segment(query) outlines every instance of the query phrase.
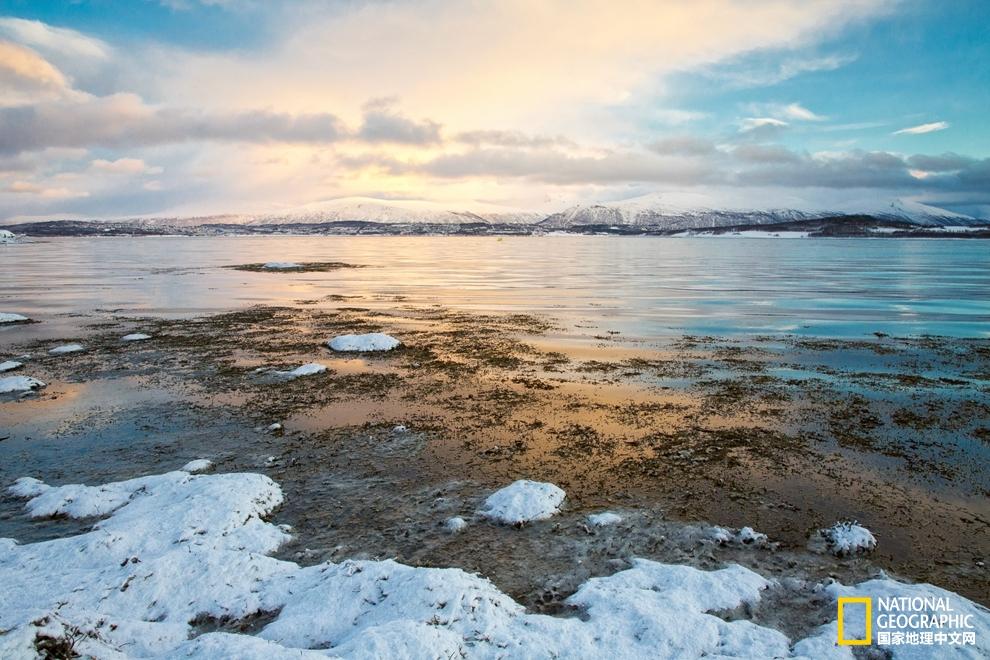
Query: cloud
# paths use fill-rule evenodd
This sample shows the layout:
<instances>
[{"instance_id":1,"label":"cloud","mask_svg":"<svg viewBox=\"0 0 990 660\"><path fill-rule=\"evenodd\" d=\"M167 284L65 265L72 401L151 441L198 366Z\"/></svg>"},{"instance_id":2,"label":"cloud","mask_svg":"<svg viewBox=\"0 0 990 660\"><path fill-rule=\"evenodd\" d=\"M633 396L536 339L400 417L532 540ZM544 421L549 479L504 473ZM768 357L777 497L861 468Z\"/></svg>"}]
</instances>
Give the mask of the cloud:
<instances>
[{"instance_id":1,"label":"cloud","mask_svg":"<svg viewBox=\"0 0 990 660\"><path fill-rule=\"evenodd\" d=\"M61 55L68 58L106 60L112 55L112 49L104 42L71 29L55 27L39 21L8 17L0 18L0 35L34 48L47 55Z\"/></svg>"},{"instance_id":2,"label":"cloud","mask_svg":"<svg viewBox=\"0 0 990 660\"><path fill-rule=\"evenodd\" d=\"M818 114L804 107L798 103L783 104L779 103L752 103L745 106L747 110L751 113L763 115L780 120L801 121L821 121L828 118Z\"/></svg>"},{"instance_id":3,"label":"cloud","mask_svg":"<svg viewBox=\"0 0 990 660\"><path fill-rule=\"evenodd\" d=\"M115 160L98 159L91 162L91 168L96 171L112 174L128 175L151 174L159 174L163 172L163 168L148 166L143 160L135 158L119 158Z\"/></svg>"},{"instance_id":4,"label":"cloud","mask_svg":"<svg viewBox=\"0 0 990 660\"><path fill-rule=\"evenodd\" d=\"M709 156L716 153L716 145L710 140L694 136L687 135L662 138L647 145L650 150L661 155L704 156Z\"/></svg>"},{"instance_id":5,"label":"cloud","mask_svg":"<svg viewBox=\"0 0 990 660\"><path fill-rule=\"evenodd\" d=\"M772 86L806 73L835 70L856 60L856 54L831 54L814 57L788 57L782 60L763 61L766 57L761 57L758 62L744 61L740 63L732 62L707 68L702 71L703 75L729 86L740 88Z\"/></svg>"},{"instance_id":6,"label":"cloud","mask_svg":"<svg viewBox=\"0 0 990 660\"><path fill-rule=\"evenodd\" d=\"M329 143L345 137L345 131L336 117L328 113L300 114L294 115L264 111L247 111L224 114L211 114L180 109L149 106L134 94L116 94L105 97L87 97L79 101L40 103L35 105L0 109L0 153L15 153L51 147L124 147L196 141L232 141L262 143L275 141Z\"/></svg>"},{"instance_id":7,"label":"cloud","mask_svg":"<svg viewBox=\"0 0 990 660\"><path fill-rule=\"evenodd\" d=\"M67 97L72 94L67 78L55 67L31 49L8 41L0 41L0 107L23 105L48 100Z\"/></svg>"},{"instance_id":8,"label":"cloud","mask_svg":"<svg viewBox=\"0 0 990 660\"><path fill-rule=\"evenodd\" d=\"M520 131L506 130L475 130L460 132L453 137L454 141L475 146L486 145L513 147L538 147L561 146L576 146L572 140L561 136L528 135Z\"/></svg>"},{"instance_id":9,"label":"cloud","mask_svg":"<svg viewBox=\"0 0 990 660\"><path fill-rule=\"evenodd\" d=\"M363 108L363 123L356 135L359 139L369 142L384 142L425 145L440 142L440 124L429 120L414 121L403 115L395 109L397 99L390 97L376 99L366 102Z\"/></svg>"},{"instance_id":10,"label":"cloud","mask_svg":"<svg viewBox=\"0 0 990 660\"><path fill-rule=\"evenodd\" d=\"M893 132L892 135L909 134L924 134L944 130L950 127L950 123L943 121L938 121L936 122L928 123L915 126L898 130Z\"/></svg>"},{"instance_id":11,"label":"cloud","mask_svg":"<svg viewBox=\"0 0 990 660\"><path fill-rule=\"evenodd\" d=\"M57 188L45 187L39 184L27 181L17 180L7 185L2 192L24 195L38 196L38 197L62 199L88 196L88 192L75 192L65 187Z\"/></svg>"}]
</instances>

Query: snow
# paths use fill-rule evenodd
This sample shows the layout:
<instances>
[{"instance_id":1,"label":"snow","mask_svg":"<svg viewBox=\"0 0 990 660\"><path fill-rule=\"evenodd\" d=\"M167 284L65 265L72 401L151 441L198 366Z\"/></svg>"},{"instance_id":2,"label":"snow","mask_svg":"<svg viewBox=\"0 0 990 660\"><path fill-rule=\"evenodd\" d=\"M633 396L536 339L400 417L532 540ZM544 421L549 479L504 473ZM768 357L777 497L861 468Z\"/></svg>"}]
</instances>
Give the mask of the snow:
<instances>
[{"instance_id":1,"label":"snow","mask_svg":"<svg viewBox=\"0 0 990 660\"><path fill-rule=\"evenodd\" d=\"M293 379L299 377L313 375L327 371L327 367L325 365L317 363L307 363L288 371L273 371L274 374L287 379Z\"/></svg>"},{"instance_id":2,"label":"snow","mask_svg":"<svg viewBox=\"0 0 990 660\"><path fill-rule=\"evenodd\" d=\"M602 527L620 523L623 519L620 515L610 512L602 512L602 513L587 515L587 520L588 524L594 527Z\"/></svg>"},{"instance_id":3,"label":"snow","mask_svg":"<svg viewBox=\"0 0 990 660\"><path fill-rule=\"evenodd\" d=\"M205 471L213 465L212 461L205 459L195 459L184 465L181 469L183 471L192 473Z\"/></svg>"},{"instance_id":4,"label":"snow","mask_svg":"<svg viewBox=\"0 0 990 660\"><path fill-rule=\"evenodd\" d=\"M270 433L274 433L283 430L283 426L280 422L276 422L271 424L265 428L266 432Z\"/></svg>"},{"instance_id":5,"label":"snow","mask_svg":"<svg viewBox=\"0 0 990 660\"><path fill-rule=\"evenodd\" d=\"M30 320L29 318L19 314L3 312L0 312L0 323L9 323L26 322Z\"/></svg>"},{"instance_id":6,"label":"snow","mask_svg":"<svg viewBox=\"0 0 990 660\"><path fill-rule=\"evenodd\" d=\"M809 545L812 549L827 551L839 557L870 552L876 547L877 541L871 532L854 521L841 521L828 528L818 530L811 538Z\"/></svg>"},{"instance_id":7,"label":"snow","mask_svg":"<svg viewBox=\"0 0 990 660\"><path fill-rule=\"evenodd\" d=\"M84 347L80 344L76 343L71 343L58 346L53 348L48 351L51 354L64 354L83 351Z\"/></svg>"},{"instance_id":8,"label":"snow","mask_svg":"<svg viewBox=\"0 0 990 660\"><path fill-rule=\"evenodd\" d=\"M521 524L527 522L547 519L559 512L559 508L565 497L565 492L554 484L525 480L519 480L491 494L485 501L480 514L494 521L509 524Z\"/></svg>"},{"instance_id":9,"label":"snow","mask_svg":"<svg viewBox=\"0 0 990 660\"><path fill-rule=\"evenodd\" d=\"M0 362L0 373L13 370L23 366L23 363L18 361L8 360L6 361Z\"/></svg>"},{"instance_id":10,"label":"snow","mask_svg":"<svg viewBox=\"0 0 990 660\"><path fill-rule=\"evenodd\" d=\"M15 242L16 237L13 233L8 230L0 230L0 243L11 243Z\"/></svg>"},{"instance_id":11,"label":"snow","mask_svg":"<svg viewBox=\"0 0 990 660\"><path fill-rule=\"evenodd\" d=\"M712 537L718 544L729 545L728 544L758 547L762 547L768 545L768 539L767 535L756 531L748 525L737 530L734 530L721 527L714 527Z\"/></svg>"},{"instance_id":12,"label":"snow","mask_svg":"<svg viewBox=\"0 0 990 660\"><path fill-rule=\"evenodd\" d=\"M579 615L559 617L530 613L486 579L455 568L410 567L391 560L350 560L304 567L268 556L289 539L284 528L263 520L283 502L279 486L261 474L194 474L178 471L96 486L49 486L35 479L18 479L10 492L26 499L31 515L108 516L83 534L28 544L0 538L0 631L0 657L36 657L34 642L39 633L55 637L78 631L77 652L99 658L148 657L230 657L266 659L323 657L624 658L774 657L851 658L848 648L835 647L835 620L794 644L780 632L743 619L727 621L711 612L757 607L772 581L738 564L711 571L633 558L629 569L586 581L565 603ZM974 615L978 646L959 649L982 658L990 651L990 613L966 599L928 585L905 585L882 577L854 587L830 584L826 595L946 595L958 612ZM215 632L195 636L192 620L234 620L269 612L274 618L255 635ZM910 647L894 648L894 658L912 658ZM856 623L846 620L847 636L855 635Z\"/></svg>"},{"instance_id":13,"label":"snow","mask_svg":"<svg viewBox=\"0 0 990 660\"><path fill-rule=\"evenodd\" d=\"M268 262L263 265L263 268L268 269L294 269L303 267L300 264L292 262Z\"/></svg>"},{"instance_id":14,"label":"snow","mask_svg":"<svg viewBox=\"0 0 990 660\"><path fill-rule=\"evenodd\" d=\"M121 337L121 341L129 342L134 341L141 341L151 339L151 336L146 334L140 333L133 333Z\"/></svg>"},{"instance_id":15,"label":"snow","mask_svg":"<svg viewBox=\"0 0 990 660\"><path fill-rule=\"evenodd\" d=\"M402 434L407 432L408 430L406 426L404 425L397 425L393 427L392 432L395 434Z\"/></svg>"},{"instance_id":16,"label":"snow","mask_svg":"<svg viewBox=\"0 0 990 660\"><path fill-rule=\"evenodd\" d=\"M879 623L876 618L878 614L925 614L929 616L943 614L969 616L972 627L964 630L975 632L975 645L960 646L950 645L925 646L919 645L883 646L894 660L924 660L935 657L970 658L974 659L990 657L990 612L985 608L954 593L930 584L906 584L884 577L880 577L850 587L836 582L826 587L826 593L833 598L844 597L872 597L874 624ZM953 610L944 612L929 609L881 610L878 602L879 598L912 599L942 599ZM859 608L845 607L843 625L846 639L861 639L865 637L863 610ZM877 632L884 630L893 631L898 630L919 633L953 632L963 628L943 627L924 627L917 616L917 627L903 628L873 626L873 640L876 641Z\"/></svg>"},{"instance_id":17,"label":"snow","mask_svg":"<svg viewBox=\"0 0 990 660\"><path fill-rule=\"evenodd\" d=\"M382 333L371 333L359 335L341 335L330 340L327 346L336 351L346 352L355 351L360 352L383 351L393 350L401 345L400 341L389 335Z\"/></svg>"},{"instance_id":18,"label":"snow","mask_svg":"<svg viewBox=\"0 0 990 660\"><path fill-rule=\"evenodd\" d=\"M461 517L452 517L445 521L444 525L445 529L451 533L457 533L464 530L469 524Z\"/></svg>"},{"instance_id":19,"label":"snow","mask_svg":"<svg viewBox=\"0 0 990 660\"><path fill-rule=\"evenodd\" d=\"M45 387L46 383L32 377L26 376L9 376L0 379L0 393L24 392Z\"/></svg>"}]
</instances>

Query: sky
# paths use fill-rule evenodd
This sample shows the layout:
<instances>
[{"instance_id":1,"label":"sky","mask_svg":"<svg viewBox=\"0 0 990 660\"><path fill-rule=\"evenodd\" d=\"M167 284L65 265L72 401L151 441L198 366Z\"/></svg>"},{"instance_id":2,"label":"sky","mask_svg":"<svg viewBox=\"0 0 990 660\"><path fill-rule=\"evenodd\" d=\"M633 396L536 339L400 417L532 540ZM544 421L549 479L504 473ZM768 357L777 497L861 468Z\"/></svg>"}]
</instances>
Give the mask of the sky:
<instances>
[{"instance_id":1,"label":"sky","mask_svg":"<svg viewBox=\"0 0 990 660\"><path fill-rule=\"evenodd\" d=\"M694 193L725 206L847 208L856 201L911 200L990 219L990 3L983 0L720 0L660 1L532 0L287 1L271 0L0 0L0 220L197 216L230 213L279 213L353 197L435 204L460 211L497 208L550 211L581 203L617 201L655 193Z\"/></svg>"}]
</instances>

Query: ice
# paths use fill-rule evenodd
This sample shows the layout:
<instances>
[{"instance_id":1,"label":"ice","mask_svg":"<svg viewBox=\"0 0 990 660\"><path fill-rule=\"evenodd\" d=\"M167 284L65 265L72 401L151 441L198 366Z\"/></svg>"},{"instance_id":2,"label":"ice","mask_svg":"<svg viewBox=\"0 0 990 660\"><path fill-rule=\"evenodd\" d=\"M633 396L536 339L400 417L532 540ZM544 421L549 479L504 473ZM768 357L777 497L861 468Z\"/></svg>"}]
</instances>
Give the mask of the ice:
<instances>
[{"instance_id":1,"label":"ice","mask_svg":"<svg viewBox=\"0 0 990 660\"><path fill-rule=\"evenodd\" d=\"M0 362L0 373L13 370L23 366L23 363L16 361L10 360Z\"/></svg>"},{"instance_id":2,"label":"ice","mask_svg":"<svg viewBox=\"0 0 990 660\"><path fill-rule=\"evenodd\" d=\"M261 474L193 474L179 471L96 486L49 486L36 479L21 478L10 491L26 499L29 511L59 512L68 516L108 516L80 535L22 545L8 538L0 540L0 657L35 657L38 635L77 638L76 652L97 658L164 657L276 659L330 657L363 658L395 657L546 658L852 657L847 648L835 647L835 620L793 644L783 633L744 619L728 621L712 613L757 607L772 581L738 564L711 571L633 558L629 569L586 581L565 603L578 615L557 617L530 613L485 578L454 568L411 567L391 560L350 560L304 567L268 556L289 539L285 529L263 520L283 502L279 486ZM990 649L990 612L964 598L929 585L905 585L883 577L849 588L834 583L825 591L832 599L842 595L947 596L956 612L971 614L977 633L977 646L918 650L960 652L962 657L985 657ZM260 613L273 617L256 635L216 632L197 635L192 621L239 620ZM893 658L911 658L912 648L898 647ZM853 619L846 620L847 637L857 634Z\"/></svg>"},{"instance_id":3,"label":"ice","mask_svg":"<svg viewBox=\"0 0 990 660\"><path fill-rule=\"evenodd\" d=\"M0 393L24 392L45 387L47 384L33 377L25 376L9 376L0 378Z\"/></svg>"},{"instance_id":4,"label":"ice","mask_svg":"<svg viewBox=\"0 0 990 660\"><path fill-rule=\"evenodd\" d=\"M343 335L335 337L328 342L328 346L335 351L346 352L361 352L384 351L392 350L401 345L400 341L389 335L382 333L371 333L359 335Z\"/></svg>"},{"instance_id":5,"label":"ice","mask_svg":"<svg viewBox=\"0 0 990 660\"><path fill-rule=\"evenodd\" d=\"M451 533L457 533L464 530L469 524L461 517L451 517L445 521L444 528Z\"/></svg>"},{"instance_id":6,"label":"ice","mask_svg":"<svg viewBox=\"0 0 990 660\"><path fill-rule=\"evenodd\" d=\"M808 543L812 550L829 552L839 557L870 552L877 546L877 540L869 530L854 521L840 521L831 527L818 530Z\"/></svg>"},{"instance_id":7,"label":"ice","mask_svg":"<svg viewBox=\"0 0 990 660\"><path fill-rule=\"evenodd\" d=\"M507 524L521 524L526 522L547 519L559 512L559 508L565 497L565 492L553 484L526 480L519 480L493 493L487 498L480 513L485 517L495 521Z\"/></svg>"},{"instance_id":8,"label":"ice","mask_svg":"<svg viewBox=\"0 0 990 660\"><path fill-rule=\"evenodd\" d=\"M327 371L327 366L317 363L307 363L288 371L273 371L272 373L278 376L288 379L292 379L305 376L313 375Z\"/></svg>"},{"instance_id":9,"label":"ice","mask_svg":"<svg viewBox=\"0 0 990 660\"><path fill-rule=\"evenodd\" d=\"M71 343L58 346L51 349L47 352L54 355L78 352L85 350L81 344L75 343Z\"/></svg>"},{"instance_id":10,"label":"ice","mask_svg":"<svg viewBox=\"0 0 990 660\"><path fill-rule=\"evenodd\" d=\"M717 543L725 545L730 544L758 547L762 547L768 545L768 537L764 534L756 531L751 527L746 526L737 530L733 530L717 526L713 528L712 537Z\"/></svg>"},{"instance_id":11,"label":"ice","mask_svg":"<svg viewBox=\"0 0 990 660\"><path fill-rule=\"evenodd\" d=\"M293 269L302 268L302 265L297 263L291 262L268 262L263 265L263 268L268 269Z\"/></svg>"},{"instance_id":12,"label":"ice","mask_svg":"<svg viewBox=\"0 0 990 660\"><path fill-rule=\"evenodd\" d=\"M619 523L623 520L620 515L610 512L602 512L602 513L587 515L587 523L594 527L603 527Z\"/></svg>"},{"instance_id":13,"label":"ice","mask_svg":"<svg viewBox=\"0 0 990 660\"><path fill-rule=\"evenodd\" d=\"M9 323L26 322L30 320L29 318L19 314L12 313L0 312L0 323Z\"/></svg>"},{"instance_id":14,"label":"ice","mask_svg":"<svg viewBox=\"0 0 990 660\"><path fill-rule=\"evenodd\" d=\"M141 341L151 339L151 336L143 333L133 333L121 337L121 341L129 342L134 341Z\"/></svg>"},{"instance_id":15,"label":"ice","mask_svg":"<svg viewBox=\"0 0 990 660\"><path fill-rule=\"evenodd\" d=\"M210 468L213 464L209 459L195 459L184 465L181 469L183 471L192 473L205 471Z\"/></svg>"}]
</instances>

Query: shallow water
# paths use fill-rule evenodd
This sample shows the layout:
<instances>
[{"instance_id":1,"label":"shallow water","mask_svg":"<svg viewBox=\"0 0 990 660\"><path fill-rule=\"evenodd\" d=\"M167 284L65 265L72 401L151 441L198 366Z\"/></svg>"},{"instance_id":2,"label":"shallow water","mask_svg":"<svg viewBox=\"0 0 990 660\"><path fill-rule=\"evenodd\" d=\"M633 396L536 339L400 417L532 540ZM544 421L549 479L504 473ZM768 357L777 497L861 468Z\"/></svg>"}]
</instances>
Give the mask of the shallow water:
<instances>
[{"instance_id":1,"label":"shallow water","mask_svg":"<svg viewBox=\"0 0 990 660\"><path fill-rule=\"evenodd\" d=\"M546 313L592 332L618 331L627 336L646 339L674 334L790 333L830 337L861 337L877 332L899 335L933 334L960 337L990 337L990 246L979 240L824 239L793 240L555 236L533 237L263 237L58 238L0 247L0 310L37 315L112 310L127 314L174 315L200 314L260 303L286 303L332 295L369 295L404 298L411 304L435 304L478 311ZM219 266L273 260L340 261L369 267L310 273L254 273L224 269Z\"/></svg>"}]
</instances>

